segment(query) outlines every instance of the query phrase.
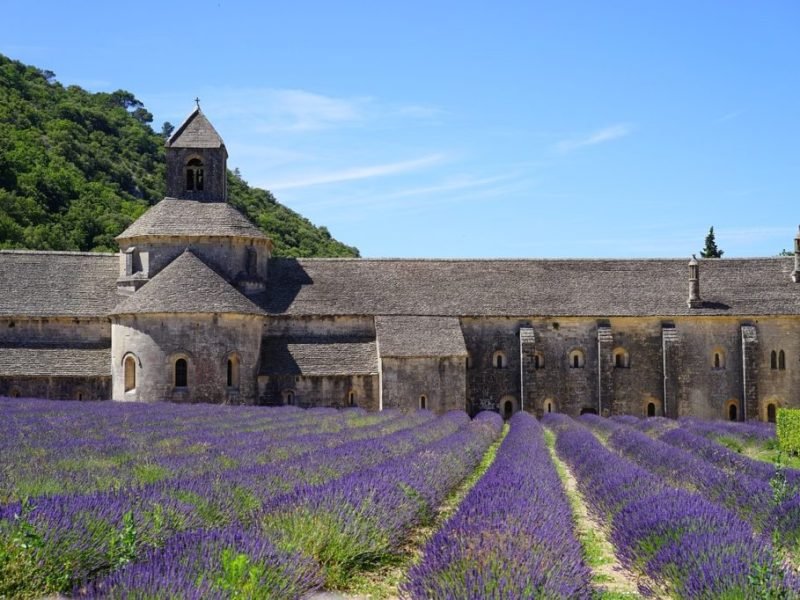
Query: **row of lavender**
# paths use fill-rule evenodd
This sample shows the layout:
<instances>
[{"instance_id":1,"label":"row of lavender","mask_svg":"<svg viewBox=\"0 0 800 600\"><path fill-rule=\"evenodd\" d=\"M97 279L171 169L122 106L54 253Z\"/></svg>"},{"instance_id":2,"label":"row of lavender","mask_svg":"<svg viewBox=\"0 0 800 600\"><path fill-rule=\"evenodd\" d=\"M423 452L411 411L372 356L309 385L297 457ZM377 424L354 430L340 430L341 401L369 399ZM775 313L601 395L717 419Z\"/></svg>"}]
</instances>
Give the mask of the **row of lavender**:
<instances>
[{"instance_id":1,"label":"row of lavender","mask_svg":"<svg viewBox=\"0 0 800 600\"><path fill-rule=\"evenodd\" d=\"M542 428L535 418L525 413L518 413L511 419L511 428L490 468L464 499L456 514L435 534L426 546L422 560L412 568L403 587L405 593L413 599L450 599L471 598L494 599L519 598L565 598L578 599L591 597L588 569L583 559L580 545L574 535L571 509L546 446Z\"/></svg>"},{"instance_id":2,"label":"row of lavender","mask_svg":"<svg viewBox=\"0 0 800 600\"><path fill-rule=\"evenodd\" d=\"M581 492L598 518L608 519L612 540L623 562L630 568L646 575L671 595L682 598L797 597L800 592L800 581L784 567L769 538L756 531L741 515L756 513L756 502L746 504L746 498L736 490L738 502L725 502L721 489L732 490L731 477L709 479L702 485L703 478L696 474L703 461L688 453L677 457L674 447L655 440L629 426L587 415L581 419L606 438L611 451L584 425L561 414L545 417L545 423L557 433L556 449L575 474ZM692 491L681 486L690 477ZM737 506L747 506L746 512L737 511Z\"/></svg>"},{"instance_id":3,"label":"row of lavender","mask_svg":"<svg viewBox=\"0 0 800 600\"><path fill-rule=\"evenodd\" d=\"M430 515L450 491L475 468L489 445L500 433L502 421L498 415L486 412L471 422L465 422L454 432L429 445L318 485L305 485L271 499L254 516L248 528L239 523L227 528L188 533L174 537L162 548L150 550L143 558L79 591L87 597L115 598L168 597L193 598L232 597L287 598L298 597L320 585L335 588L347 581L352 572L372 565L397 552L398 546L412 528Z\"/></svg>"}]
</instances>

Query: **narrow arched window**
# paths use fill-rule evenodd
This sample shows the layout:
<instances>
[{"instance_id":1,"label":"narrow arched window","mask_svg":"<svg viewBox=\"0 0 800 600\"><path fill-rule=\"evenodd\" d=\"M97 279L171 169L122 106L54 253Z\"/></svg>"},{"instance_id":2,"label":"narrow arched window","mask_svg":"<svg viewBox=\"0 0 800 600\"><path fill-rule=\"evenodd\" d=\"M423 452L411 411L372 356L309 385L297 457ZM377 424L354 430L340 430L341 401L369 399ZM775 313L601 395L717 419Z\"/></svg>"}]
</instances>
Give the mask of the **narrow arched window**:
<instances>
[{"instance_id":1,"label":"narrow arched window","mask_svg":"<svg viewBox=\"0 0 800 600\"><path fill-rule=\"evenodd\" d=\"M545 412L550 413L554 412L553 411L553 404L552 402L548 400L545 404Z\"/></svg>"},{"instance_id":2,"label":"narrow arched window","mask_svg":"<svg viewBox=\"0 0 800 600\"><path fill-rule=\"evenodd\" d=\"M295 396L293 391L290 390L285 392L285 396L286 404L289 405L294 405Z\"/></svg>"},{"instance_id":3,"label":"narrow arched window","mask_svg":"<svg viewBox=\"0 0 800 600\"><path fill-rule=\"evenodd\" d=\"M785 353L783 350L780 350L778 356L778 369L781 370L785 370L786 366Z\"/></svg>"},{"instance_id":4,"label":"narrow arched window","mask_svg":"<svg viewBox=\"0 0 800 600\"><path fill-rule=\"evenodd\" d=\"M419 408L425 410L423 409L427 409L427 399L425 395L421 395L419 399Z\"/></svg>"},{"instance_id":5,"label":"narrow arched window","mask_svg":"<svg viewBox=\"0 0 800 600\"><path fill-rule=\"evenodd\" d=\"M545 365L545 361L543 353L539 352L535 352L533 359L533 363L534 369L543 369Z\"/></svg>"},{"instance_id":6,"label":"narrow arched window","mask_svg":"<svg viewBox=\"0 0 800 600\"><path fill-rule=\"evenodd\" d=\"M228 388L234 389L238 389L240 384L240 363L238 355L235 354L228 357L226 367L226 383Z\"/></svg>"},{"instance_id":7,"label":"narrow arched window","mask_svg":"<svg viewBox=\"0 0 800 600\"><path fill-rule=\"evenodd\" d=\"M505 354L501 351L494 352L493 360L493 364L495 368L499 369L506 368L507 362Z\"/></svg>"},{"instance_id":8,"label":"narrow arched window","mask_svg":"<svg viewBox=\"0 0 800 600\"><path fill-rule=\"evenodd\" d=\"M134 390L136 387L136 361L134 357L129 355L125 358L124 365L124 391L127 392Z\"/></svg>"},{"instance_id":9,"label":"narrow arched window","mask_svg":"<svg viewBox=\"0 0 800 600\"><path fill-rule=\"evenodd\" d=\"M204 188L204 172L202 160L194 158L189 160L186 167L186 191L202 191Z\"/></svg>"},{"instance_id":10,"label":"narrow arched window","mask_svg":"<svg viewBox=\"0 0 800 600\"><path fill-rule=\"evenodd\" d=\"M569 364L571 368L583 368L585 364L585 361L583 352L579 350L573 350L569 356Z\"/></svg>"},{"instance_id":11,"label":"narrow arched window","mask_svg":"<svg viewBox=\"0 0 800 600\"><path fill-rule=\"evenodd\" d=\"M175 361L174 368L174 381L175 387L188 387L188 365L186 359L180 358Z\"/></svg>"},{"instance_id":12,"label":"narrow arched window","mask_svg":"<svg viewBox=\"0 0 800 600\"><path fill-rule=\"evenodd\" d=\"M350 406L354 406L355 404L355 392L351 390L348 394L348 405Z\"/></svg>"},{"instance_id":13,"label":"narrow arched window","mask_svg":"<svg viewBox=\"0 0 800 600\"><path fill-rule=\"evenodd\" d=\"M778 366L777 355L777 353L774 349L771 353L770 358L770 368L773 370L777 370Z\"/></svg>"},{"instance_id":14,"label":"narrow arched window","mask_svg":"<svg viewBox=\"0 0 800 600\"><path fill-rule=\"evenodd\" d=\"M715 352L714 355L713 364L715 369L723 369L725 365L723 355L719 352Z\"/></svg>"}]
</instances>

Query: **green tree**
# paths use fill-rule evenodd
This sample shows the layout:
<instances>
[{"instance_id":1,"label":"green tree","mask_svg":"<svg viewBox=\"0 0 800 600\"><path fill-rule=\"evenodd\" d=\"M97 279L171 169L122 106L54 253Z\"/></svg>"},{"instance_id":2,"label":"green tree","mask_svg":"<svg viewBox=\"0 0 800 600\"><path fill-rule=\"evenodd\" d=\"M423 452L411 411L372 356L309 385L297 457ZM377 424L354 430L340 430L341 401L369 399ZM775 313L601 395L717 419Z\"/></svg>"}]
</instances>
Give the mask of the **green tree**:
<instances>
[{"instance_id":1,"label":"green tree","mask_svg":"<svg viewBox=\"0 0 800 600\"><path fill-rule=\"evenodd\" d=\"M705 239L705 247L700 252L702 258L721 258L724 252L718 248L715 239L714 229L712 225Z\"/></svg>"}]
</instances>

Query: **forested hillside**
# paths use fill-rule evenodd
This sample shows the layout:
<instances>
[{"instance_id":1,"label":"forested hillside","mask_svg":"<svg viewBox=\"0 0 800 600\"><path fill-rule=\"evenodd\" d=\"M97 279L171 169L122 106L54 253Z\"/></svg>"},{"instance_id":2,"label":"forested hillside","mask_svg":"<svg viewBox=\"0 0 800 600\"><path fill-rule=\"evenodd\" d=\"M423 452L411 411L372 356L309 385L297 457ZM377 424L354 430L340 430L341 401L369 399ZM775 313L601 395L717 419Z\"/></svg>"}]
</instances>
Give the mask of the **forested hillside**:
<instances>
[{"instance_id":1,"label":"forested hillside","mask_svg":"<svg viewBox=\"0 0 800 600\"><path fill-rule=\"evenodd\" d=\"M132 93L121 90L111 93L90 93L77 86L62 86L52 72L29 66L0 55L0 248L117 251L114 238L149 207L163 198L165 190L164 171L164 136L151 128L153 117ZM229 173L229 200L272 238L277 256L358 256L358 250L332 239L326 227L316 227L308 220L278 203L270 192L250 187L238 174Z\"/></svg>"}]
</instances>

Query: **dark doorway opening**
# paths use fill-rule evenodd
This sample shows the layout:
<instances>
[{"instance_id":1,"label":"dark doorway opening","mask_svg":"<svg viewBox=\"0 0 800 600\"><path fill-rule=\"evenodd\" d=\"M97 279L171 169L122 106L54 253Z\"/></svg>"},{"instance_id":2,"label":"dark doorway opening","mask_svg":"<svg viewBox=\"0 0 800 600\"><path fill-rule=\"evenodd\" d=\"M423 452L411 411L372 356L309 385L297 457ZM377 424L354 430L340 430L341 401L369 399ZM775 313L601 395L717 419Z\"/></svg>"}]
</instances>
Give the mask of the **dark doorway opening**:
<instances>
[{"instance_id":1,"label":"dark doorway opening","mask_svg":"<svg viewBox=\"0 0 800 600\"><path fill-rule=\"evenodd\" d=\"M504 419L508 419L512 416L513 412L513 403L509 400L504 402L503 407L503 415Z\"/></svg>"},{"instance_id":2,"label":"dark doorway opening","mask_svg":"<svg viewBox=\"0 0 800 600\"><path fill-rule=\"evenodd\" d=\"M729 407L728 412L728 416L730 421L737 421L738 419L738 409L736 404L731 404Z\"/></svg>"},{"instance_id":3,"label":"dark doorway opening","mask_svg":"<svg viewBox=\"0 0 800 600\"><path fill-rule=\"evenodd\" d=\"M647 406L647 416L650 417L654 417L656 414L656 407L654 403L650 402Z\"/></svg>"},{"instance_id":4,"label":"dark doorway opening","mask_svg":"<svg viewBox=\"0 0 800 600\"><path fill-rule=\"evenodd\" d=\"M598 414L596 408L585 407L581 409L580 414L580 415L589 414Z\"/></svg>"}]
</instances>

